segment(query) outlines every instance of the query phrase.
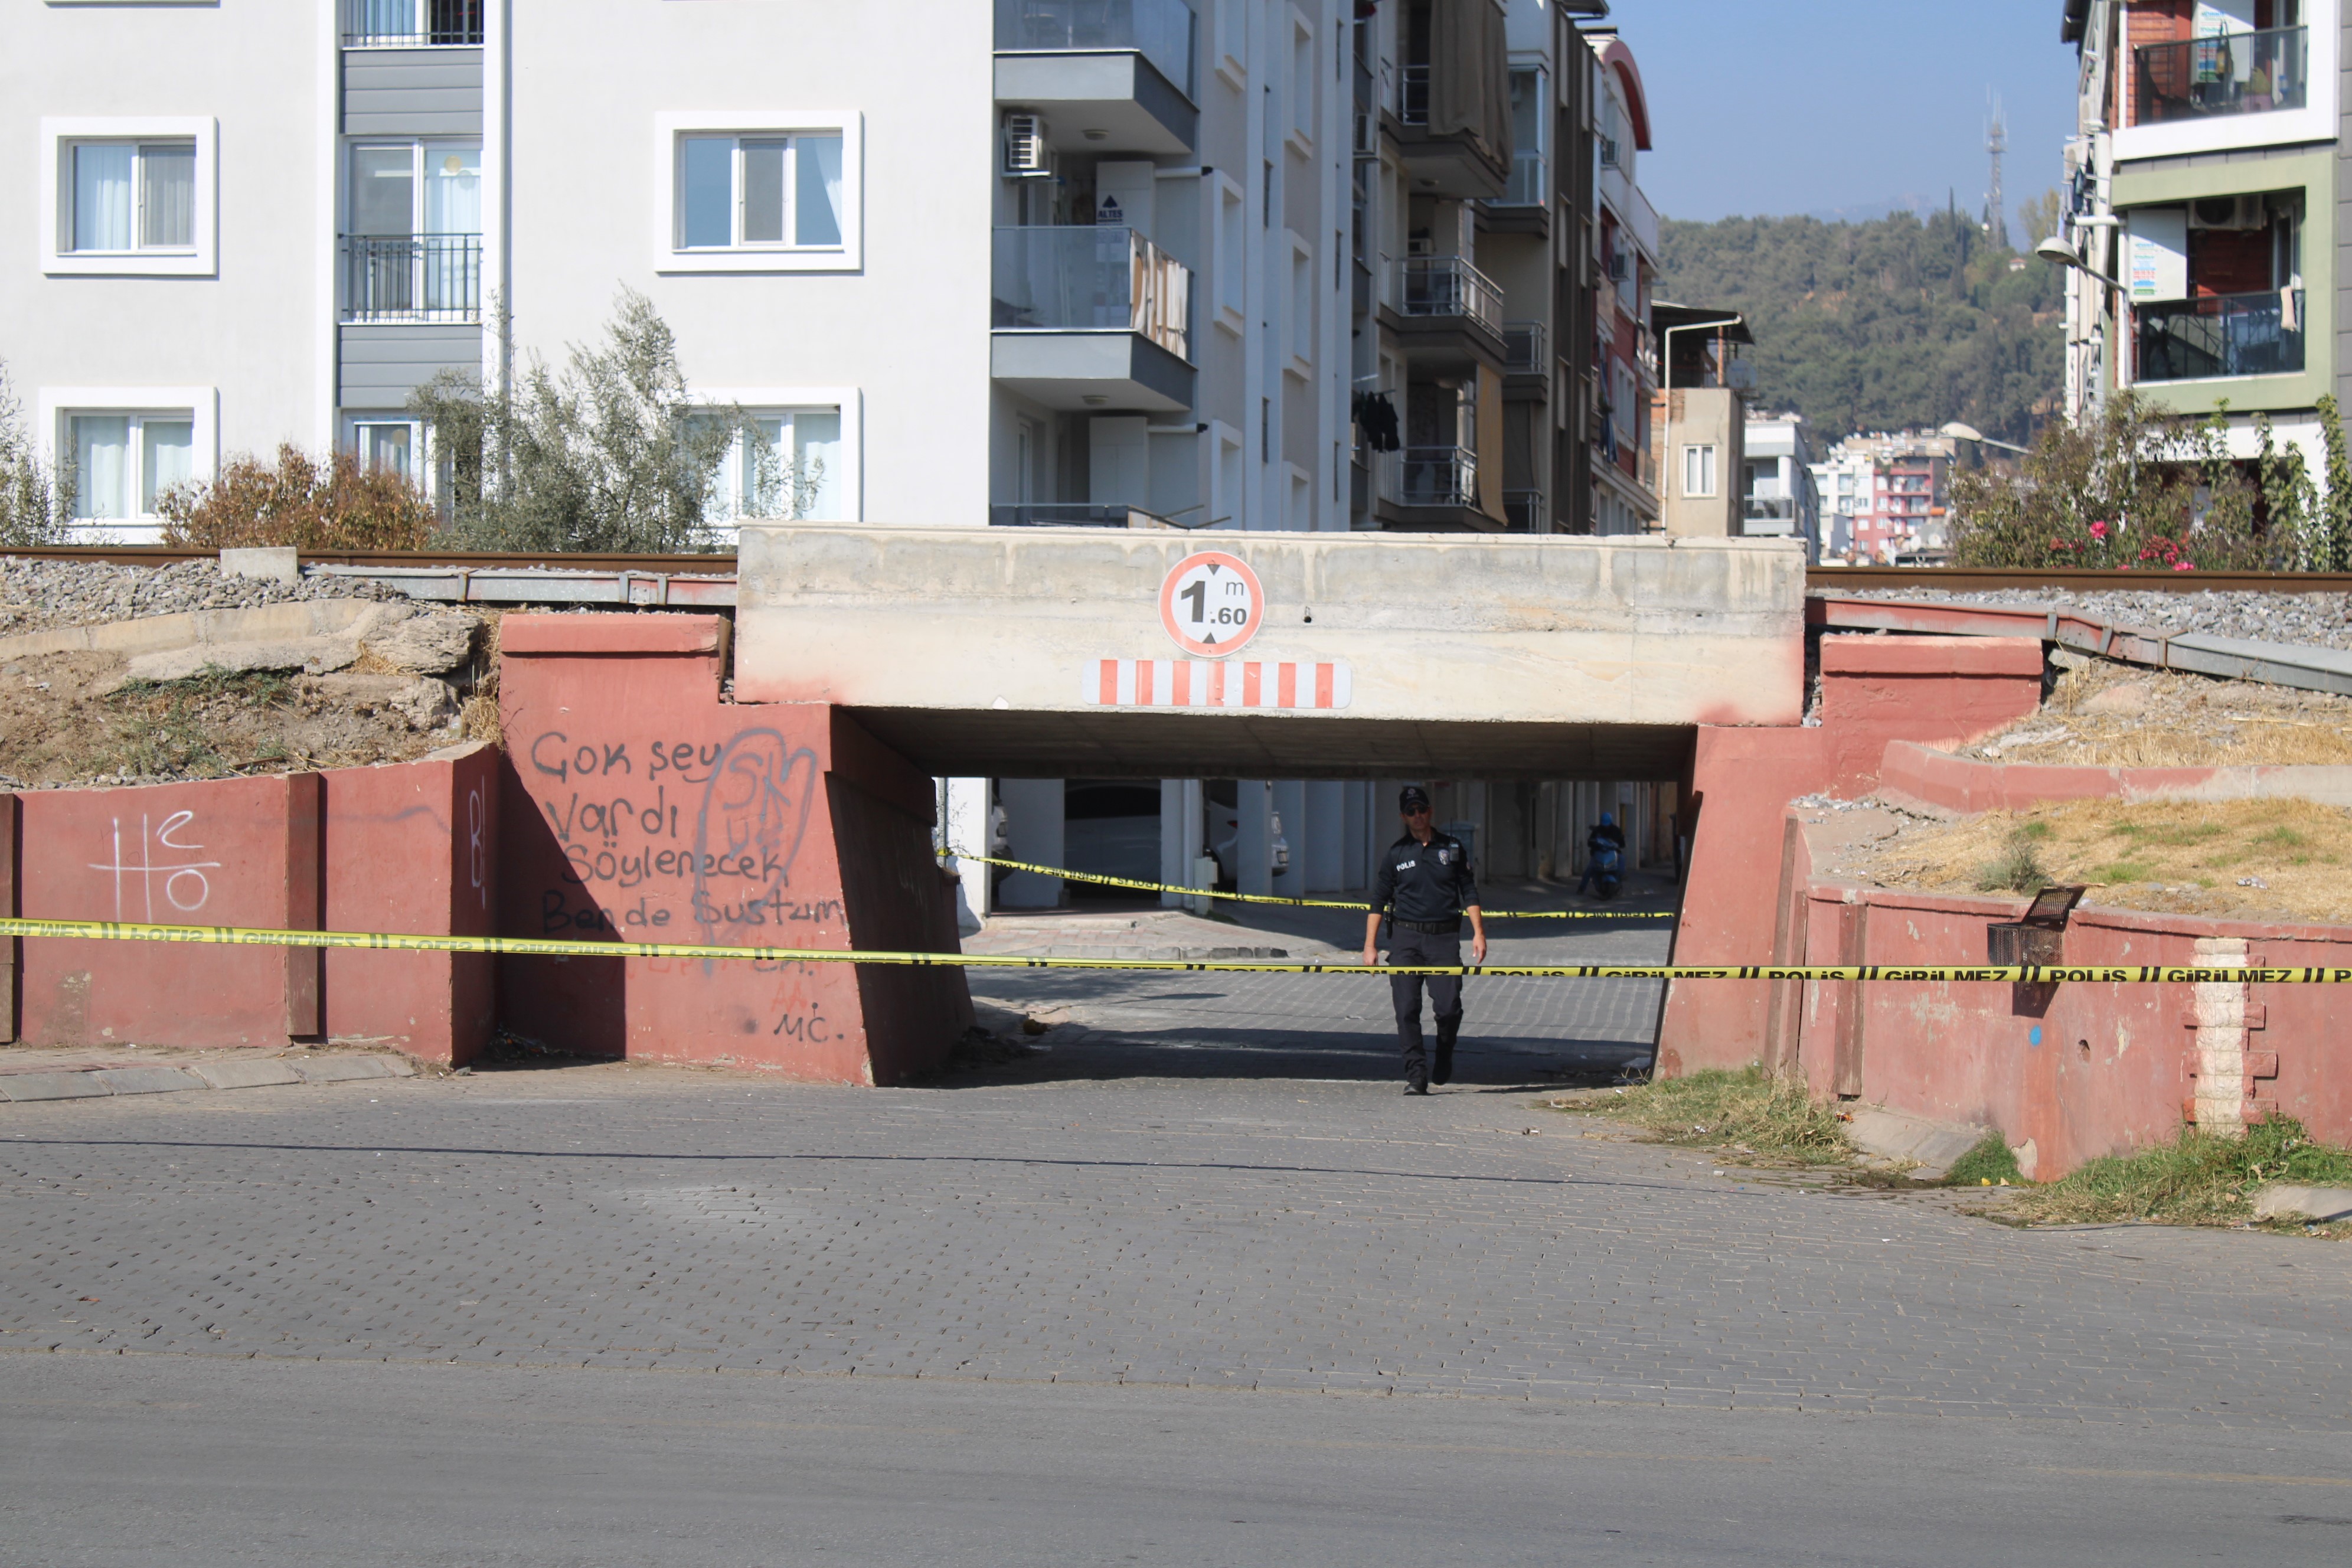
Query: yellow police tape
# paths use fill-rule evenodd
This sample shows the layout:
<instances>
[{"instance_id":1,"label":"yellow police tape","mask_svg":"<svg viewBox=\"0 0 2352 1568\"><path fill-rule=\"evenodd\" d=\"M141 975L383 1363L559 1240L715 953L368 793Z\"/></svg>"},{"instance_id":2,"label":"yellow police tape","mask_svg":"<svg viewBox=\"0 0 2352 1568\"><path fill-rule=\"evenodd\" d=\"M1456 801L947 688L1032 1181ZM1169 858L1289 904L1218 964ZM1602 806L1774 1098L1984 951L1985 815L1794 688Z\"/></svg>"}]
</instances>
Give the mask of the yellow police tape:
<instances>
[{"instance_id":1,"label":"yellow police tape","mask_svg":"<svg viewBox=\"0 0 2352 1568\"><path fill-rule=\"evenodd\" d=\"M838 963L920 967L1005 968L1286 973L1419 974L1609 979L1843 981L1873 983L2177 984L2352 984L2352 968L2210 968L2156 966L1836 966L1576 964L1407 965L1368 967L1357 963L1105 959L595 941L567 939L408 934L148 924L133 922L0 918L0 937L149 941L217 945L482 953L598 958L635 957L787 963Z\"/></svg>"},{"instance_id":2,"label":"yellow police tape","mask_svg":"<svg viewBox=\"0 0 2352 1568\"><path fill-rule=\"evenodd\" d=\"M1071 870L1008 859L964 854L950 849L940 857L1017 869L1067 880L1234 902L1351 910L1360 913L1370 913L1373 906L1364 901L1330 900L1295 897L1231 893ZM1481 909L1483 919L1675 919L1675 911L1584 910L1524 911Z\"/></svg>"}]
</instances>

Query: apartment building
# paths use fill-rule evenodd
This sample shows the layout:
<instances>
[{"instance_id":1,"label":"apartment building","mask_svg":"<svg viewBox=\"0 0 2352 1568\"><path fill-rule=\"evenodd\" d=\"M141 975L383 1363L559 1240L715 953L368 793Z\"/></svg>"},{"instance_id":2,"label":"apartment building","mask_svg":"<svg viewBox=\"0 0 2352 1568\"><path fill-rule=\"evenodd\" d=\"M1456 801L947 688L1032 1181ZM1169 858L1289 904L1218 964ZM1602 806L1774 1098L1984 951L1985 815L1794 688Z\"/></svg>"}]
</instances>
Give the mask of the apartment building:
<instances>
[{"instance_id":1,"label":"apartment building","mask_svg":"<svg viewBox=\"0 0 2352 1568\"><path fill-rule=\"evenodd\" d=\"M2338 340L2347 276L2338 209L2347 23L2341 0L2063 0L2062 37L2078 52L2078 132L2067 153L2067 209L2062 239L2080 261L2067 294L2067 407L2075 417L2126 387L2168 411L2197 416L2224 411L2234 457L2256 455L2256 416L2268 416L2282 440L2300 447L2315 474L2325 466L2315 408L2321 394L2347 392Z\"/></svg>"},{"instance_id":2,"label":"apartment building","mask_svg":"<svg viewBox=\"0 0 2352 1568\"><path fill-rule=\"evenodd\" d=\"M1822 495L1812 467L1820 448L1811 426L1801 414L1749 411L1745 416L1741 533L1748 537L1794 537L1806 546L1809 560L1818 560L1823 543L1821 532Z\"/></svg>"},{"instance_id":3,"label":"apartment building","mask_svg":"<svg viewBox=\"0 0 2352 1568\"><path fill-rule=\"evenodd\" d=\"M1854 436L1834 445L1810 470L1822 517L1819 560L1855 564L1926 563L1945 558L1950 548L1949 479L1958 447L1954 438L1935 434L1879 432Z\"/></svg>"}]
</instances>

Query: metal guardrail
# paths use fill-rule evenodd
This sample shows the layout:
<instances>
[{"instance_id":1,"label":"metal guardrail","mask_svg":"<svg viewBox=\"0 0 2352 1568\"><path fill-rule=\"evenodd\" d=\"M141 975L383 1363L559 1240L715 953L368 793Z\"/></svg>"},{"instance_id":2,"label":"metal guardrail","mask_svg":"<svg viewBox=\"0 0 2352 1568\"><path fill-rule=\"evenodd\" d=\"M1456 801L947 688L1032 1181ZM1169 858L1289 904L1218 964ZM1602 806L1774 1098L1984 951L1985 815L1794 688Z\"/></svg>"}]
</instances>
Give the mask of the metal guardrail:
<instances>
[{"instance_id":1,"label":"metal guardrail","mask_svg":"<svg viewBox=\"0 0 2352 1568\"><path fill-rule=\"evenodd\" d=\"M485 0L343 0L341 10L342 42L349 47L389 47L482 45L485 39Z\"/></svg>"},{"instance_id":2,"label":"metal guardrail","mask_svg":"<svg viewBox=\"0 0 2352 1568\"><path fill-rule=\"evenodd\" d=\"M2352 594L2352 574L2200 571L2191 573L2020 568L1855 566L1810 566L1807 574L1808 592L1816 594L1888 589L1935 592L1979 592L2011 590L2064 589L2079 592L2141 592L2195 593L2210 591Z\"/></svg>"},{"instance_id":3,"label":"metal guardrail","mask_svg":"<svg viewBox=\"0 0 2352 1568\"><path fill-rule=\"evenodd\" d=\"M1400 312L1408 318L1468 318L1500 338L1504 331L1501 290L1466 258L1456 256L1407 257L1397 263Z\"/></svg>"},{"instance_id":4,"label":"metal guardrail","mask_svg":"<svg viewBox=\"0 0 2352 1568\"><path fill-rule=\"evenodd\" d=\"M480 235L427 235L409 237L344 237L346 268L343 320L349 322L479 322L482 315L481 266L483 240Z\"/></svg>"},{"instance_id":5,"label":"metal guardrail","mask_svg":"<svg viewBox=\"0 0 2352 1568\"><path fill-rule=\"evenodd\" d=\"M1510 321L1504 323L1502 333L1504 344L1504 369L1510 374L1542 374L1545 369L1546 326L1542 321Z\"/></svg>"}]
</instances>

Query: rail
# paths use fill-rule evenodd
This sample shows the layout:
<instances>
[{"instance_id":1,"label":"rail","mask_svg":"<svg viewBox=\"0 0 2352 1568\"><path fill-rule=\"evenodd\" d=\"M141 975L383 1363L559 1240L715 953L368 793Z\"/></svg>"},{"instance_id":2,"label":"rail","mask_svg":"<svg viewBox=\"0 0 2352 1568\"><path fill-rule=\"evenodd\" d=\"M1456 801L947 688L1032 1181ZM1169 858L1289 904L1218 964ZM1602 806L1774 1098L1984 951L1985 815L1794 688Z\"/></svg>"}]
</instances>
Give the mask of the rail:
<instances>
[{"instance_id":1,"label":"rail","mask_svg":"<svg viewBox=\"0 0 2352 1568\"><path fill-rule=\"evenodd\" d=\"M485 0L345 0L342 8L342 41L346 47L370 48L460 46L480 46L485 40Z\"/></svg>"}]
</instances>

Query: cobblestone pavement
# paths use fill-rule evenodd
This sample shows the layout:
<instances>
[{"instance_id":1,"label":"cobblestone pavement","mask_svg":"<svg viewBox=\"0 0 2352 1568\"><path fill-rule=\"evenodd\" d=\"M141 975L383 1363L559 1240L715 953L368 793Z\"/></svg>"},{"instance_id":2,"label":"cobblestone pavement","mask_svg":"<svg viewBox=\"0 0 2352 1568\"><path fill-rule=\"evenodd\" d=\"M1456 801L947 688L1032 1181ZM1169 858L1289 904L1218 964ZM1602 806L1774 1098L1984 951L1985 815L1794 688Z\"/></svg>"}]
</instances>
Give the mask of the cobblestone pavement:
<instances>
[{"instance_id":1,"label":"cobblestone pavement","mask_svg":"<svg viewBox=\"0 0 2352 1568\"><path fill-rule=\"evenodd\" d=\"M2352 1248L2252 1235L2143 1227L2019 1233L1911 1194L1884 1199L1743 1177L1533 1108L1532 1079L1404 1099L1367 1066L1353 1081L1149 1071L1180 1053L1101 1041L925 1089L821 1090L719 1073L607 1066L332 1086L295 1093L187 1095L0 1106L0 1352L585 1367L1486 1396L1506 1401L2013 1417L2341 1433L2352 1426ZM1307 1036L1315 1000L1304 988L1251 999ZM1229 1004L1203 994L1154 1000L1199 1022Z\"/></svg>"}]
</instances>

